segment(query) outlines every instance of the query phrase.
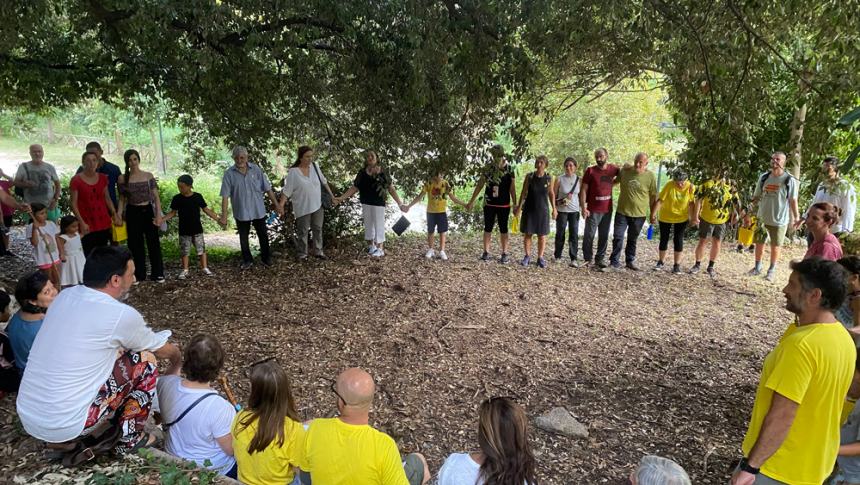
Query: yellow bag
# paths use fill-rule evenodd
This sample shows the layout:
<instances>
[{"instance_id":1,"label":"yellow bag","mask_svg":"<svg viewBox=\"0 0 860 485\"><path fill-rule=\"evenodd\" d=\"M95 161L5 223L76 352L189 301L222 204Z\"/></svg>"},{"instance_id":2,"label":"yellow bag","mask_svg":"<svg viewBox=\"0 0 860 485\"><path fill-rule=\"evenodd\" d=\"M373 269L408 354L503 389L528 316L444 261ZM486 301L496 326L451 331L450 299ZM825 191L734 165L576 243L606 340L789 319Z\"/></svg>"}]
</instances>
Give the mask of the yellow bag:
<instances>
[{"instance_id":1,"label":"yellow bag","mask_svg":"<svg viewBox=\"0 0 860 485\"><path fill-rule=\"evenodd\" d=\"M753 237L755 229L755 224L751 228L740 227L738 231L738 243L744 245L742 246L747 246L751 245L753 241Z\"/></svg>"},{"instance_id":2,"label":"yellow bag","mask_svg":"<svg viewBox=\"0 0 860 485\"><path fill-rule=\"evenodd\" d=\"M127 230L126 223L124 222L121 226L112 225L112 234L111 236L113 241L118 243L127 240L128 236L127 235Z\"/></svg>"},{"instance_id":3,"label":"yellow bag","mask_svg":"<svg viewBox=\"0 0 860 485\"><path fill-rule=\"evenodd\" d=\"M510 226L509 231L512 234L516 235L520 233L520 218L518 215L514 214L512 217Z\"/></svg>"}]
</instances>

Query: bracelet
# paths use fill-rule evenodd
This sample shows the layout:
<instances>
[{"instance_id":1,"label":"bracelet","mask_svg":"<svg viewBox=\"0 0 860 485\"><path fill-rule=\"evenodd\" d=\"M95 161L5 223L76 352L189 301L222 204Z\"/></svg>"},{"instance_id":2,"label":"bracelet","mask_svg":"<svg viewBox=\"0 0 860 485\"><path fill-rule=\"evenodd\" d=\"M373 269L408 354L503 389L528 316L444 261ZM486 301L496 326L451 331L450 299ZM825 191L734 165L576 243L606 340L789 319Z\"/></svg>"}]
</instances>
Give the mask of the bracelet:
<instances>
[{"instance_id":1,"label":"bracelet","mask_svg":"<svg viewBox=\"0 0 860 485\"><path fill-rule=\"evenodd\" d=\"M740 462L738 467L742 471L749 473L753 475L759 475L760 469L751 466L745 456Z\"/></svg>"}]
</instances>

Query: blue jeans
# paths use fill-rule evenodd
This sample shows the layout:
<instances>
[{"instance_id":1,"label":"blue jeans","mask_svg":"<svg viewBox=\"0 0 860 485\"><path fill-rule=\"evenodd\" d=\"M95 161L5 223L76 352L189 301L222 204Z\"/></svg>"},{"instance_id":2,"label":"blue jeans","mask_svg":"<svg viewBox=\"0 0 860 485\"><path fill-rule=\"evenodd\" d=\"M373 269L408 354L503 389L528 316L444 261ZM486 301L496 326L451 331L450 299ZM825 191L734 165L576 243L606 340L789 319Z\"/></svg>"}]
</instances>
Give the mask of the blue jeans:
<instances>
[{"instance_id":1,"label":"blue jeans","mask_svg":"<svg viewBox=\"0 0 860 485\"><path fill-rule=\"evenodd\" d=\"M616 267L620 265L619 259L626 232L626 236L627 240L625 250L626 263L630 264L634 262L636 257L637 241L645 221L646 217L631 217L616 212L614 220L613 231L612 250L609 263Z\"/></svg>"},{"instance_id":2,"label":"blue jeans","mask_svg":"<svg viewBox=\"0 0 860 485\"><path fill-rule=\"evenodd\" d=\"M585 224L582 249L583 257L586 262L591 262L593 254L593 243L595 232L597 232L598 236L597 252L595 261L604 261L608 243L608 237L611 219L611 212L609 213L590 213L586 219Z\"/></svg>"}]
</instances>

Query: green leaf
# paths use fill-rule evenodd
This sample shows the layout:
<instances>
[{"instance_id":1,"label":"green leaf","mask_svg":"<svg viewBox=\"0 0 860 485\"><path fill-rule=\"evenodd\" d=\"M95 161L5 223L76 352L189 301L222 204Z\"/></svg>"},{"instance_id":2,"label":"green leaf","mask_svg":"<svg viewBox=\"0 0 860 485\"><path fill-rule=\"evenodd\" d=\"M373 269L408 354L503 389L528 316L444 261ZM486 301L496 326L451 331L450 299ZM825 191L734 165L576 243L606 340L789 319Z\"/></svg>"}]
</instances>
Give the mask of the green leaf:
<instances>
[{"instance_id":1,"label":"green leaf","mask_svg":"<svg viewBox=\"0 0 860 485\"><path fill-rule=\"evenodd\" d=\"M846 128L852 125L857 122L860 118L860 106L858 106L838 120L837 124L838 126Z\"/></svg>"},{"instance_id":2,"label":"green leaf","mask_svg":"<svg viewBox=\"0 0 860 485\"><path fill-rule=\"evenodd\" d=\"M845 161L844 161L840 170L843 173L849 173L854 168L857 159L860 154L860 144L851 151Z\"/></svg>"}]
</instances>

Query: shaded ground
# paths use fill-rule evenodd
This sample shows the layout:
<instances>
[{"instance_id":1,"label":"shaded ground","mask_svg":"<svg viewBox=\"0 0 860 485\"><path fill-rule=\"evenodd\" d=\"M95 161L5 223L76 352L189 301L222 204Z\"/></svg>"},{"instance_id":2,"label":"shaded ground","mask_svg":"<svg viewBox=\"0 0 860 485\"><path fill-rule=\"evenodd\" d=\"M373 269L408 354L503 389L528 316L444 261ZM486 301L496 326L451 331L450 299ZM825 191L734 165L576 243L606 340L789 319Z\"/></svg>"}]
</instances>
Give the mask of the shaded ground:
<instances>
[{"instance_id":1,"label":"shaded ground","mask_svg":"<svg viewBox=\"0 0 860 485\"><path fill-rule=\"evenodd\" d=\"M751 255L724 252L718 264L719 278L642 271L603 274L556 264L545 270L477 261L478 240L455 241L449 262L425 261L419 237L392 243L384 260L368 259L357 246L328 249L331 261L302 263L282 260L272 269L258 267L243 273L231 266L217 267L214 279L196 275L186 281L169 280L167 284L142 283L129 299L157 329L170 328L180 343L201 330L219 335L228 353L227 375L241 400L248 394L247 368L256 361L274 355L290 373L302 417L328 416L335 410L335 397L329 392L329 382L342 368L358 364L374 374L379 387L371 422L394 437L404 452L419 451L427 456L434 472L450 452L476 449L476 408L483 398L495 395L513 396L533 418L555 406L565 406L591 430L588 440L577 440L530 429L542 484L620 484L643 453L669 456L685 466L695 484L724 484L731 461L738 457L762 361L789 319L779 292L789 272L781 267L776 285L742 275L751 265ZM40 477L31 465L41 452L33 440L21 436L9 397L1 401L0 480ZM649 268L657 247L644 240L640 246L641 262ZM787 253L798 258L802 250L796 247ZM522 254L519 240L513 254Z\"/></svg>"}]
</instances>

